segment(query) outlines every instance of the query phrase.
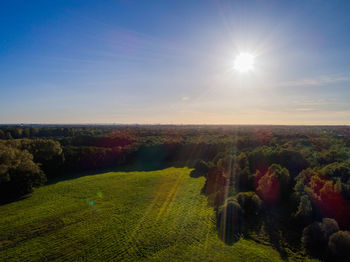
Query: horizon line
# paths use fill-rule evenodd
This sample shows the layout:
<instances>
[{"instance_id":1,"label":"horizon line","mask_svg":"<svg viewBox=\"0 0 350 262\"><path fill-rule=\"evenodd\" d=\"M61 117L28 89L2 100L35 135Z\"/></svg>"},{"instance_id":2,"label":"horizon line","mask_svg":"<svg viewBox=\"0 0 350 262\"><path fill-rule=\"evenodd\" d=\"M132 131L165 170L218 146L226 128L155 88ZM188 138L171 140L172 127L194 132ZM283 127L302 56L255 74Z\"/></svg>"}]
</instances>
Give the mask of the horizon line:
<instances>
[{"instance_id":1,"label":"horizon line","mask_svg":"<svg viewBox=\"0 0 350 262\"><path fill-rule=\"evenodd\" d=\"M84 125L107 126L308 126L310 127L315 126L319 127L326 126L324 127L335 126L350 127L350 124L276 124L248 124L238 123L240 124L228 123L217 124L213 123L158 123L0 123L0 126L24 126L39 125L46 126L70 126L68 125L75 126Z\"/></svg>"}]
</instances>

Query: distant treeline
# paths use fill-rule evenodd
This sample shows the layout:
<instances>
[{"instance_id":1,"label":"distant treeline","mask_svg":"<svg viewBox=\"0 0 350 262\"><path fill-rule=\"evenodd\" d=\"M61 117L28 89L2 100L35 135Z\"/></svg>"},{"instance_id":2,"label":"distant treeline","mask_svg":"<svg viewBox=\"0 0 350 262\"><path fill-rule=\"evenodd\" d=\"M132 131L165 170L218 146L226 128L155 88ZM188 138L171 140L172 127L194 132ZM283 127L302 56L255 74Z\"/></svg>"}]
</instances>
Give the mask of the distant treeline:
<instances>
[{"instance_id":1,"label":"distant treeline","mask_svg":"<svg viewBox=\"0 0 350 262\"><path fill-rule=\"evenodd\" d=\"M311 255L331 261L340 261L349 255L350 245L350 233L346 230L350 229L350 127L256 126L139 126L0 126L0 200L4 202L17 199L32 192L33 188L69 175L112 168L130 168L143 170L158 169L172 165L194 167L192 176L206 176L206 182L203 191L217 212L219 237L230 244L242 235L250 237L263 228L276 243L276 249L280 241L291 243L296 240L295 249L301 243ZM279 239L274 235L276 231L287 232L294 232L295 237Z\"/></svg>"}]
</instances>

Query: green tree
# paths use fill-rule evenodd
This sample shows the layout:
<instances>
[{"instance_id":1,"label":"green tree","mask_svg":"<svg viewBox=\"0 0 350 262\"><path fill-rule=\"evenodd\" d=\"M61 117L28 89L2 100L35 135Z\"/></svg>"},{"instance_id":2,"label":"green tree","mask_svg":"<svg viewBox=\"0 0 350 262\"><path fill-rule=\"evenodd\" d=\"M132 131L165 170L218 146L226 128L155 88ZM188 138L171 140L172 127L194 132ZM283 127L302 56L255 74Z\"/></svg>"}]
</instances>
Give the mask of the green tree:
<instances>
[{"instance_id":1,"label":"green tree","mask_svg":"<svg viewBox=\"0 0 350 262\"><path fill-rule=\"evenodd\" d=\"M260 213L262 209L262 201L259 197L255 192L242 192L237 194L236 198L242 209L245 217L249 218L258 216Z\"/></svg>"},{"instance_id":2,"label":"green tree","mask_svg":"<svg viewBox=\"0 0 350 262\"><path fill-rule=\"evenodd\" d=\"M303 225L309 224L312 220L313 216L313 211L311 201L308 195L302 195L299 200L299 201L296 212L293 215L297 222Z\"/></svg>"},{"instance_id":3,"label":"green tree","mask_svg":"<svg viewBox=\"0 0 350 262\"><path fill-rule=\"evenodd\" d=\"M219 208L218 213L218 217L217 222L219 233L220 238L227 243L231 243L239 238L242 231L242 208L238 202L235 198L231 197L226 200L224 204Z\"/></svg>"},{"instance_id":4,"label":"green tree","mask_svg":"<svg viewBox=\"0 0 350 262\"><path fill-rule=\"evenodd\" d=\"M340 231L331 235L331 236L328 243L328 252L329 252L327 261L334 261L345 262L350 261L350 232L348 231Z\"/></svg>"},{"instance_id":5,"label":"green tree","mask_svg":"<svg viewBox=\"0 0 350 262\"><path fill-rule=\"evenodd\" d=\"M314 256L321 258L325 256L327 248L328 241L331 235L339 231L339 227L337 222L333 219L328 218L324 218L321 222L315 222L304 228L301 241L303 245L307 252L308 252Z\"/></svg>"},{"instance_id":6,"label":"green tree","mask_svg":"<svg viewBox=\"0 0 350 262\"><path fill-rule=\"evenodd\" d=\"M199 160L195 165L195 167L193 168L195 168L193 173L197 176L204 176L206 177L208 173L209 169L209 164L202 160Z\"/></svg>"},{"instance_id":7,"label":"green tree","mask_svg":"<svg viewBox=\"0 0 350 262\"><path fill-rule=\"evenodd\" d=\"M32 192L33 186L38 186L44 183L46 180L45 174L40 170L39 165L33 162L33 156L26 150L21 150L5 144L0 142L0 199L4 201L5 200L21 196Z\"/></svg>"},{"instance_id":8,"label":"green tree","mask_svg":"<svg viewBox=\"0 0 350 262\"><path fill-rule=\"evenodd\" d=\"M291 188L290 187L290 178L289 171L285 168L277 164L272 164L269 168L267 172L261 177L257 183L257 192L262 199L269 205L274 205L282 200L286 200L290 193Z\"/></svg>"}]
</instances>

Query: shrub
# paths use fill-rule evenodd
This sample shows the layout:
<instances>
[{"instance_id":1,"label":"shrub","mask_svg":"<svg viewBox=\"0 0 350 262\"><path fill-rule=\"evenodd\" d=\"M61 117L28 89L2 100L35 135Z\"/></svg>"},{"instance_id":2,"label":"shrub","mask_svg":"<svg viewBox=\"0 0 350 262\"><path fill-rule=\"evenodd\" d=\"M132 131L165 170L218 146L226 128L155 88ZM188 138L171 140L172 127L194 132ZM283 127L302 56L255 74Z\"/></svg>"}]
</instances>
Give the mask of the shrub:
<instances>
[{"instance_id":1,"label":"shrub","mask_svg":"<svg viewBox=\"0 0 350 262\"><path fill-rule=\"evenodd\" d=\"M304 228L301 241L305 249L311 254L316 256L324 251L325 245L325 241L323 238L321 223L317 222L315 222Z\"/></svg>"},{"instance_id":2,"label":"shrub","mask_svg":"<svg viewBox=\"0 0 350 262\"><path fill-rule=\"evenodd\" d=\"M339 227L337 221L333 219L329 218L323 218L322 223L322 227L324 235L326 239L329 239L330 236L335 233L339 231Z\"/></svg>"},{"instance_id":3,"label":"shrub","mask_svg":"<svg viewBox=\"0 0 350 262\"><path fill-rule=\"evenodd\" d=\"M204 176L206 177L208 173L209 169L209 165L204 161L202 160L200 160L196 163L194 168L195 168L194 172L196 175L197 176Z\"/></svg>"},{"instance_id":4,"label":"shrub","mask_svg":"<svg viewBox=\"0 0 350 262\"><path fill-rule=\"evenodd\" d=\"M328 249L329 253L327 261L337 261L341 262L342 261L347 262L345 261L350 261L350 232L348 231L338 231L330 236L328 244Z\"/></svg>"},{"instance_id":5,"label":"shrub","mask_svg":"<svg viewBox=\"0 0 350 262\"><path fill-rule=\"evenodd\" d=\"M238 201L234 198L228 198L223 206L220 207L218 211L218 228L220 238L227 243L231 243L239 238L240 234L242 230L242 209Z\"/></svg>"},{"instance_id":6,"label":"shrub","mask_svg":"<svg viewBox=\"0 0 350 262\"><path fill-rule=\"evenodd\" d=\"M262 206L262 201L256 193L252 192L241 192L236 196L237 200L240 205L245 216L249 218L256 216L261 212Z\"/></svg>"},{"instance_id":7,"label":"shrub","mask_svg":"<svg viewBox=\"0 0 350 262\"><path fill-rule=\"evenodd\" d=\"M305 194L301 196L300 195L299 199L295 213L293 213L293 217L297 222L297 223L302 225L304 226L308 224L312 221L313 215L313 211L311 201L308 195Z\"/></svg>"},{"instance_id":8,"label":"shrub","mask_svg":"<svg viewBox=\"0 0 350 262\"><path fill-rule=\"evenodd\" d=\"M302 238L302 242L305 249L311 254L317 257L323 257L327 248L328 241L330 236L335 232L339 231L339 227L337 222L333 219L328 218L324 218L321 222L315 222L304 228Z\"/></svg>"}]
</instances>

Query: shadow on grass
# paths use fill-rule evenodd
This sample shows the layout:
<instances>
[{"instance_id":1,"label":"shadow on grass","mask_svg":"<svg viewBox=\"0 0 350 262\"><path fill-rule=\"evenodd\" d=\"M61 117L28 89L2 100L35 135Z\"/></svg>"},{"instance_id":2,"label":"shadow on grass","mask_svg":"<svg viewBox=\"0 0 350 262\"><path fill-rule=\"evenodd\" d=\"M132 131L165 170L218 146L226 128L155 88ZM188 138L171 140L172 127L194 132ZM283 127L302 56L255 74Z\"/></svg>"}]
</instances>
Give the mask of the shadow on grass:
<instances>
[{"instance_id":1,"label":"shadow on grass","mask_svg":"<svg viewBox=\"0 0 350 262\"><path fill-rule=\"evenodd\" d=\"M55 184L62 181L74 179L82 177L87 176L102 174L112 172L145 172L161 170L172 167L181 168L187 166L183 163L177 162L168 163L154 162L138 162L132 164L106 168L96 169L87 171L77 172L66 172L68 173L61 176L49 179L46 185Z\"/></svg>"},{"instance_id":2,"label":"shadow on grass","mask_svg":"<svg viewBox=\"0 0 350 262\"><path fill-rule=\"evenodd\" d=\"M7 199L0 198L0 206L3 205L18 201L26 199L30 197L31 197L32 193L30 193L28 194L23 196L17 197L16 196L12 197L11 197Z\"/></svg>"}]
</instances>

